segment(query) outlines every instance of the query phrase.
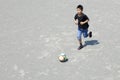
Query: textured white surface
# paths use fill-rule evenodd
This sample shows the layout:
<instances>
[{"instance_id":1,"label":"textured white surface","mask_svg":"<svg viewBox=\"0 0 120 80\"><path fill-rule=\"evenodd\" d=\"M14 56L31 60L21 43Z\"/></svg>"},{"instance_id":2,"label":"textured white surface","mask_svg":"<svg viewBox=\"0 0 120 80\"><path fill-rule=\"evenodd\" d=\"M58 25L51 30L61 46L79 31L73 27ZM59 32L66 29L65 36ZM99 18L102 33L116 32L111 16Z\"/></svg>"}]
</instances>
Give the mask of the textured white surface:
<instances>
[{"instance_id":1,"label":"textured white surface","mask_svg":"<svg viewBox=\"0 0 120 80\"><path fill-rule=\"evenodd\" d=\"M120 80L120 30L120 4L120 0L58 0L4 0L0 0L0 80ZM76 36L77 26L73 22L73 18L76 11L76 6L79 4L83 4L84 8L84 12L89 16L90 20L90 28L93 32L93 38L89 39L89 38L85 39L86 47L79 51L77 50L78 44ZM58 55L62 52L66 53L69 60L65 63L60 63L58 59Z\"/></svg>"}]
</instances>

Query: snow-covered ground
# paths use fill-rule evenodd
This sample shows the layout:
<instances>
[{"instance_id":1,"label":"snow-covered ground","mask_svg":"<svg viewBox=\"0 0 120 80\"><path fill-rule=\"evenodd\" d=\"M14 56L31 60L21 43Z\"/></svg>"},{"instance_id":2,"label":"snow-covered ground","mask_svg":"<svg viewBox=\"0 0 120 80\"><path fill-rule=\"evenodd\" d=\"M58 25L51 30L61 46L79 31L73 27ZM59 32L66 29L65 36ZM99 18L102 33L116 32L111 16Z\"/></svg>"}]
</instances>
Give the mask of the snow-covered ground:
<instances>
[{"instance_id":1,"label":"snow-covered ground","mask_svg":"<svg viewBox=\"0 0 120 80\"><path fill-rule=\"evenodd\" d=\"M120 0L0 0L0 80L120 80L120 23ZM73 22L73 18L76 12L76 6L81 3L84 7L84 12L89 16L90 20L90 26L89 30L93 31L93 38L89 39L90 38L84 39L86 43L86 47L79 51L77 50L78 44L76 36L77 30L77 26ZM58 61L58 55L64 51L69 59L66 63L62 63Z\"/></svg>"}]
</instances>

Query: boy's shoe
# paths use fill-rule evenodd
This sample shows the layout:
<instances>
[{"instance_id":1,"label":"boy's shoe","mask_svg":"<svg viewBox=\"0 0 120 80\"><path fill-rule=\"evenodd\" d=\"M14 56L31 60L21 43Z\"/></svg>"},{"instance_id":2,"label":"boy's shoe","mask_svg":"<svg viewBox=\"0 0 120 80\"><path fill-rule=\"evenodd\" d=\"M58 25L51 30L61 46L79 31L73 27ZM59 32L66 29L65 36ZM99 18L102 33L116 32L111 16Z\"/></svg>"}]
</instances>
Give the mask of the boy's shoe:
<instances>
[{"instance_id":1,"label":"boy's shoe","mask_svg":"<svg viewBox=\"0 0 120 80\"><path fill-rule=\"evenodd\" d=\"M89 35L90 39L92 36L92 32L90 31L88 35Z\"/></svg>"},{"instance_id":2,"label":"boy's shoe","mask_svg":"<svg viewBox=\"0 0 120 80\"><path fill-rule=\"evenodd\" d=\"M79 50L83 48L83 45L82 45L78 47L78 51Z\"/></svg>"}]
</instances>

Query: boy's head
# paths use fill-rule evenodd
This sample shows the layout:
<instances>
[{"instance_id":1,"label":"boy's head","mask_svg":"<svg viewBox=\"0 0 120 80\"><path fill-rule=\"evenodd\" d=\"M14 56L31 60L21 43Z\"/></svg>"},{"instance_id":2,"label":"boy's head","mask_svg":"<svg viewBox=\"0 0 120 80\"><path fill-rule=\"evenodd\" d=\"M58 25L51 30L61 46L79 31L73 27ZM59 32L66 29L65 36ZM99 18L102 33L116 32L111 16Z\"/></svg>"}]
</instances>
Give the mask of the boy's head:
<instances>
[{"instance_id":1,"label":"boy's head","mask_svg":"<svg viewBox=\"0 0 120 80\"><path fill-rule=\"evenodd\" d=\"M80 14L78 15L82 14L83 8L83 6L82 5L78 5L76 9L77 9L77 14Z\"/></svg>"}]
</instances>

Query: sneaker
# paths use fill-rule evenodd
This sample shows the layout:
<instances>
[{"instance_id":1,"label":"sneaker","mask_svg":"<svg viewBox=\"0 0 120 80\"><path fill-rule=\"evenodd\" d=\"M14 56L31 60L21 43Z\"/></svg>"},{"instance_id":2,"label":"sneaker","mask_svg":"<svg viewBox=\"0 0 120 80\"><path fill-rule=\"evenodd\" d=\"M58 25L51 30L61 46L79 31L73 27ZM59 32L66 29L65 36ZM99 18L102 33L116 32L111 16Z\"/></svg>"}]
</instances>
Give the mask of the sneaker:
<instances>
[{"instance_id":1,"label":"sneaker","mask_svg":"<svg viewBox=\"0 0 120 80\"><path fill-rule=\"evenodd\" d=\"M83 48L83 45L82 45L78 47L78 51L79 50Z\"/></svg>"},{"instance_id":2,"label":"sneaker","mask_svg":"<svg viewBox=\"0 0 120 80\"><path fill-rule=\"evenodd\" d=\"M89 35L90 39L92 36L92 32L90 30Z\"/></svg>"}]
</instances>

